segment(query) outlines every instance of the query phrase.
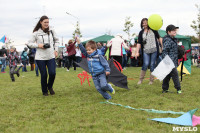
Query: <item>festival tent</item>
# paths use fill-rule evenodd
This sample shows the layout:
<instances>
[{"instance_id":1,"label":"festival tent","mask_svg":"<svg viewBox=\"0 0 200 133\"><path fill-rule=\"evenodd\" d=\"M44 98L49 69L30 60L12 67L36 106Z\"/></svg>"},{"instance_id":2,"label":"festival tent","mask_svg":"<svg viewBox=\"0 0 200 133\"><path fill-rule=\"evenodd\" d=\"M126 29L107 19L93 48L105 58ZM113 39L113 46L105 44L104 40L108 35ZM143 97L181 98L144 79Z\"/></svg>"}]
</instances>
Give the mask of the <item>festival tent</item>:
<instances>
[{"instance_id":1,"label":"festival tent","mask_svg":"<svg viewBox=\"0 0 200 133\"><path fill-rule=\"evenodd\" d=\"M90 40L92 40L96 42L97 44L97 42L104 43L108 43L106 42L110 40L115 37L110 35L105 34L103 35L102 35L98 37L91 39ZM82 43L84 46L89 40L83 42Z\"/></svg>"},{"instance_id":2,"label":"festival tent","mask_svg":"<svg viewBox=\"0 0 200 133\"><path fill-rule=\"evenodd\" d=\"M187 50L191 49L191 38L189 37L177 34L175 37L180 41L178 42L182 42L183 47L184 45L185 50ZM189 60L185 61L184 60L183 72L187 74L187 73L191 74L191 53L188 53L187 55L187 59ZM159 35L163 38L166 34L167 36L166 31L162 30L158 30ZM135 40L139 39L137 37L136 36ZM177 70L180 71L180 69Z\"/></svg>"}]
</instances>

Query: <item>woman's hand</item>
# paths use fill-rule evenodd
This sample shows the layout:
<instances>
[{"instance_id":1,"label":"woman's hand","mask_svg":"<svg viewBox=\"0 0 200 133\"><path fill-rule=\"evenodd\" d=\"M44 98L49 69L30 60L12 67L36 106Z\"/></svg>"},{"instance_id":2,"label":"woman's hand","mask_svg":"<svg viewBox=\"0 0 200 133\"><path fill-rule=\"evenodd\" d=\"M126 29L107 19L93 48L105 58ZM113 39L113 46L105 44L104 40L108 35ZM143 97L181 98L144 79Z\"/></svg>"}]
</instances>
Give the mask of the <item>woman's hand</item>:
<instances>
[{"instance_id":1,"label":"woman's hand","mask_svg":"<svg viewBox=\"0 0 200 133\"><path fill-rule=\"evenodd\" d=\"M106 72L106 76L110 75L110 72Z\"/></svg>"},{"instance_id":2,"label":"woman's hand","mask_svg":"<svg viewBox=\"0 0 200 133\"><path fill-rule=\"evenodd\" d=\"M58 52L56 51L54 51L55 58L56 57L58 56Z\"/></svg>"},{"instance_id":3,"label":"woman's hand","mask_svg":"<svg viewBox=\"0 0 200 133\"><path fill-rule=\"evenodd\" d=\"M139 56L139 52L137 52L135 56L135 58L136 60Z\"/></svg>"},{"instance_id":4,"label":"woman's hand","mask_svg":"<svg viewBox=\"0 0 200 133\"><path fill-rule=\"evenodd\" d=\"M45 45L43 44L38 44L38 48L45 48L43 46Z\"/></svg>"}]
</instances>

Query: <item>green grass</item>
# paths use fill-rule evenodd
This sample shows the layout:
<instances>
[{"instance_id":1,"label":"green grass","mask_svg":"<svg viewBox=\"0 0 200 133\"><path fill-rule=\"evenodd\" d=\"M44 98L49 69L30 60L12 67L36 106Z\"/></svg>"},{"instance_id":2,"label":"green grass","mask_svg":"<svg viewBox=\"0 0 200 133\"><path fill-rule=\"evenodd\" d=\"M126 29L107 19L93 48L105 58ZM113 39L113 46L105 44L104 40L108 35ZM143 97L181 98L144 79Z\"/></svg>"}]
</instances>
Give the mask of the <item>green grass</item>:
<instances>
[{"instance_id":1,"label":"green grass","mask_svg":"<svg viewBox=\"0 0 200 133\"><path fill-rule=\"evenodd\" d=\"M101 95L97 92L91 78L90 81L91 85L90 88L86 81L81 86L80 81L76 74L83 72L81 68L76 71L71 70L68 72L62 68L57 68L57 73L54 88L56 94L53 96L48 96L46 97L42 95L40 84L40 77L36 77L34 72L21 73L19 79L15 74L16 82L11 82L8 71L4 74L0 73L0 132L13 133L19 132L22 133L56 133L77 132L86 133L90 132L92 133L99 132L105 133L109 132L152 133L165 133L172 132L173 127L177 127L177 125L172 125L148 120L148 118L177 117L181 115L165 114L160 114L150 113L143 111L138 111L107 104L101 104L104 100ZM192 66L192 75L184 76L183 81L181 84L182 88L182 94L179 96L173 86L173 82L171 80L169 89L173 93L162 94L161 83L160 81L156 80L153 85L148 85L149 80L145 79L142 85L137 85L141 68L136 68L132 67L122 72L129 77L128 81L130 90L114 87L116 91L115 95L112 95L113 99L109 101L116 103L119 103L123 105L128 105L135 108L139 108L163 110L167 111L170 110L178 112L186 112L192 109L200 107L200 86L199 80L200 76L200 69ZM200 116L200 111L196 111L195 115ZM149 78L149 72L148 70L146 78ZM200 126L198 126L200 132Z\"/></svg>"}]
</instances>

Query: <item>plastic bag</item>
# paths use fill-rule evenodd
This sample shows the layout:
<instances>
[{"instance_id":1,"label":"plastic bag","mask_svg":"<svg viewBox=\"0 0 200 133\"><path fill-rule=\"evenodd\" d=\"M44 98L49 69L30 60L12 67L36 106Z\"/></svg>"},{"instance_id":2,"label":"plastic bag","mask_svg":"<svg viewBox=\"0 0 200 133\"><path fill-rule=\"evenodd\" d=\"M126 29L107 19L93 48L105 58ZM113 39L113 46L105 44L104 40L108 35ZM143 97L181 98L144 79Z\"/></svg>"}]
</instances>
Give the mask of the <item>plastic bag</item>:
<instances>
[{"instance_id":1,"label":"plastic bag","mask_svg":"<svg viewBox=\"0 0 200 133\"><path fill-rule=\"evenodd\" d=\"M161 81L171 72L174 67L175 69L175 66L173 62L169 56L167 54L165 57L158 65L154 70L152 73L152 75L153 75L159 79Z\"/></svg>"}]
</instances>

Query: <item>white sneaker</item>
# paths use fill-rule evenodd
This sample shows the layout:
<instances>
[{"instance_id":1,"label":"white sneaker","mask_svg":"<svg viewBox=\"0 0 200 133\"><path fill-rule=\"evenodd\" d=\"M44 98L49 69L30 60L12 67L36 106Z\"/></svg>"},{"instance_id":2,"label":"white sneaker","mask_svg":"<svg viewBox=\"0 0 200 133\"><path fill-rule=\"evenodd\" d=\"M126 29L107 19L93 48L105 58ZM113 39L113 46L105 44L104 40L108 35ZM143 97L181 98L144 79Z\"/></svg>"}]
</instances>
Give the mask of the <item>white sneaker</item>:
<instances>
[{"instance_id":1,"label":"white sneaker","mask_svg":"<svg viewBox=\"0 0 200 133\"><path fill-rule=\"evenodd\" d=\"M69 71L69 69L65 70L68 71Z\"/></svg>"}]
</instances>

